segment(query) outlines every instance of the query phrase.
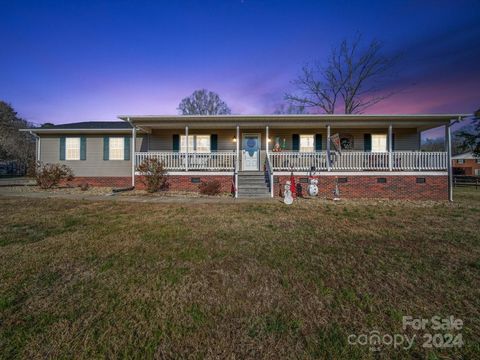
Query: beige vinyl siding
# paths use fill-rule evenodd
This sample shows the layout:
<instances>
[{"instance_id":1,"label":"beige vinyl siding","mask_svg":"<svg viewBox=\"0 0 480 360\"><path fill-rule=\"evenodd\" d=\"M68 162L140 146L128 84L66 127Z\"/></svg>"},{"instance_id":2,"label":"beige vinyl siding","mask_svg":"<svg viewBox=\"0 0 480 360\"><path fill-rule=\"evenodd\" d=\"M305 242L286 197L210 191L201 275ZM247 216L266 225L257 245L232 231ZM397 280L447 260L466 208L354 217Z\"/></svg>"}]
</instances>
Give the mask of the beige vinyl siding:
<instances>
[{"instance_id":1,"label":"beige vinyl siding","mask_svg":"<svg viewBox=\"0 0 480 360\"><path fill-rule=\"evenodd\" d=\"M149 143L149 151L173 151L173 135L185 135L184 129L179 130L153 130L151 134L148 135ZM236 133L236 129L228 130L230 129L212 130L202 130L194 129L189 131L189 135L206 135L217 134L218 138L218 151L236 151L236 145L233 139Z\"/></svg>"},{"instance_id":2,"label":"beige vinyl siding","mask_svg":"<svg viewBox=\"0 0 480 360\"><path fill-rule=\"evenodd\" d=\"M131 160L115 160L107 161L103 160L103 135L94 135L86 136L86 160L62 161L59 160L60 138L62 136L57 135L53 136L41 136L40 159L43 163L58 163L68 165L73 171L75 176L103 177L104 176L131 176ZM136 145L137 151L146 151L145 145L142 148L143 138L138 136ZM77 137L82 135L71 135ZM116 137L120 135L111 135Z\"/></svg>"},{"instance_id":3,"label":"beige vinyl siding","mask_svg":"<svg viewBox=\"0 0 480 360\"><path fill-rule=\"evenodd\" d=\"M295 134L303 135L314 134L322 134L322 149L326 151L326 145L327 133L326 129L317 129L307 128L305 129L292 130L288 129L272 129L269 131L271 140L269 149L272 149L275 143L275 138L280 136L280 144L281 146L284 137L286 141L286 150L292 150L292 135ZM393 132L395 135L395 151L410 151L419 150L419 137L416 129L394 129ZM360 151L364 151L364 134L388 134L388 129L338 129L331 127L331 134L339 133L341 135L349 135L353 138L354 146L353 150Z\"/></svg>"}]
</instances>

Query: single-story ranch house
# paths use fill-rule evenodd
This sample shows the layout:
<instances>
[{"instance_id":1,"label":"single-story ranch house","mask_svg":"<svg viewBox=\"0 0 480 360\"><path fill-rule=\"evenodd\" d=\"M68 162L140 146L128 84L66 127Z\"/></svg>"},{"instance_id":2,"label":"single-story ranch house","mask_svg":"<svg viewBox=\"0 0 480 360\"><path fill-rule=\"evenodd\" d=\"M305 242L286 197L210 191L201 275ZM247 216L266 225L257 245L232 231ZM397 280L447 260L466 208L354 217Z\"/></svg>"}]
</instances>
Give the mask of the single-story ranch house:
<instances>
[{"instance_id":1,"label":"single-story ranch house","mask_svg":"<svg viewBox=\"0 0 480 360\"><path fill-rule=\"evenodd\" d=\"M170 189L197 191L200 182L216 179L222 183L222 191L234 191L235 197L254 196L263 197L278 196L282 186L292 173L305 191L312 169L319 182L319 196L331 197L337 185L341 197L348 198L449 199L449 173L451 169L450 147L446 145L444 152L420 152L422 130L445 126L446 144L450 142L450 122L467 115L461 114L420 115L249 115L141 116L131 115L119 116L120 122L87 122L58 125L48 128L24 129L31 132L37 138L37 160L46 163L59 163L68 165L75 173L75 181L100 186L139 186L139 177L143 175L137 171L137 166L146 158L160 159L168 170ZM329 139L336 139L336 146Z\"/></svg>"}]
</instances>

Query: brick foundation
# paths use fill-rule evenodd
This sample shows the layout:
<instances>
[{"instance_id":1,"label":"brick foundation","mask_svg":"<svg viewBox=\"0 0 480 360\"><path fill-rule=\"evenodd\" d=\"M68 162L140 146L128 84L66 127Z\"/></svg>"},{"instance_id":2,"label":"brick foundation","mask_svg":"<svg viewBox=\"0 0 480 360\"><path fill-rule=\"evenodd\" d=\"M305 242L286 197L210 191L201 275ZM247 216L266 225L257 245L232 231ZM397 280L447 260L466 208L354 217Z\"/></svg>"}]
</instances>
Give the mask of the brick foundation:
<instances>
[{"instance_id":1,"label":"brick foundation","mask_svg":"<svg viewBox=\"0 0 480 360\"><path fill-rule=\"evenodd\" d=\"M232 185L233 175L204 176L184 175L168 175L169 190L176 191L186 191L199 192L199 183L208 181L217 180L221 183L221 192L230 193L232 189ZM90 186L99 187L127 187L131 186L131 177L75 177L73 180L68 182L69 185L78 186L84 183L88 183ZM141 176L135 176L136 183L135 185L137 189L145 189L145 187L141 181ZM194 180L196 182L192 182L192 177Z\"/></svg>"},{"instance_id":2,"label":"brick foundation","mask_svg":"<svg viewBox=\"0 0 480 360\"><path fill-rule=\"evenodd\" d=\"M174 191L184 191L199 192L199 184L202 182L206 182L216 180L220 182L221 186L220 191L226 193L230 193L232 188L233 175L221 175L209 176L201 175L197 176L191 175L169 175L168 178L169 190ZM136 189L144 189L145 187L141 181L141 176L136 176Z\"/></svg>"},{"instance_id":3,"label":"brick foundation","mask_svg":"<svg viewBox=\"0 0 480 360\"><path fill-rule=\"evenodd\" d=\"M423 200L448 200L448 176L410 175L378 175L373 176L361 175L347 175L345 176L317 176L320 197L332 198L336 179L347 179L347 182L338 184L341 198L377 198ZM198 192L199 183L194 181L204 182L214 180L221 181L221 192L231 193L233 175L196 176L192 175L169 175L168 179L170 191L187 191ZM75 186L87 182L90 186L111 187L127 187L131 185L131 177L77 177L68 183ZM279 197L280 191L280 185L284 185L291 176L275 176L274 195ZM295 182L301 184L303 194L306 195L308 183L301 183L300 179L306 179L306 176L295 176ZM140 181L141 176L136 176L136 189L144 189L144 185ZM425 179L425 183L417 183L417 178ZM378 178L385 179L384 183L378 182Z\"/></svg>"},{"instance_id":4,"label":"brick foundation","mask_svg":"<svg viewBox=\"0 0 480 360\"><path fill-rule=\"evenodd\" d=\"M340 198L373 198L396 199L423 200L448 200L448 176L430 176L426 175L412 176L411 175L405 176L401 175L391 176L386 175L372 176L363 176L355 175L353 176L317 176L319 192L320 197L332 198L335 187L336 178L341 179L347 179L347 182L339 183ZM286 181L290 180L290 176L275 176L274 183L274 195L279 196L281 187L283 192L283 187ZM306 196L308 183L301 183L304 196ZM295 176L296 184L300 183L300 178L308 178L305 176ZM425 179L425 183L417 183L417 178ZM379 178L386 179L385 183L378 182Z\"/></svg>"}]
</instances>

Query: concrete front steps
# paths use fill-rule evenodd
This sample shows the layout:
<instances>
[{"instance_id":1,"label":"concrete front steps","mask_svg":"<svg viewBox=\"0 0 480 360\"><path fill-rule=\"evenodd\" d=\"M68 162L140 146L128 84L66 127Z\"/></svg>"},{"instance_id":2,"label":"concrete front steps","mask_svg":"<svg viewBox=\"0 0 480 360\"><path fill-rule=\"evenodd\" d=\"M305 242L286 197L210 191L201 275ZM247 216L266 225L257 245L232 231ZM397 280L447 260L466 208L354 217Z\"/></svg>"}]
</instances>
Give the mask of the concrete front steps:
<instances>
[{"instance_id":1,"label":"concrete front steps","mask_svg":"<svg viewBox=\"0 0 480 360\"><path fill-rule=\"evenodd\" d=\"M238 198L270 198L270 194L267 182L266 181L264 172L260 171L240 171L238 174Z\"/></svg>"}]
</instances>

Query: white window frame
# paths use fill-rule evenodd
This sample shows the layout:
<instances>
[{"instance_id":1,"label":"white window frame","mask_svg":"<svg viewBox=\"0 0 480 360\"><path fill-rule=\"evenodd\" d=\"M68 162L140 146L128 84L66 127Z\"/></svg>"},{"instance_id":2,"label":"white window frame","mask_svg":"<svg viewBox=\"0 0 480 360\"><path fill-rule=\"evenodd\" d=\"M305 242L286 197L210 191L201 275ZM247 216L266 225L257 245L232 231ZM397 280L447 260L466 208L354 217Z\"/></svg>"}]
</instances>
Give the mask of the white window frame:
<instances>
[{"instance_id":1,"label":"white window frame","mask_svg":"<svg viewBox=\"0 0 480 360\"><path fill-rule=\"evenodd\" d=\"M81 154L81 138L79 137L66 137L65 140L65 160L68 161L73 161L80 160Z\"/></svg>"},{"instance_id":2,"label":"white window frame","mask_svg":"<svg viewBox=\"0 0 480 360\"><path fill-rule=\"evenodd\" d=\"M315 136L312 134L302 134L304 135L300 135L299 142L299 151L302 152L314 152L315 150ZM302 140L307 140L308 138L308 142L311 142L311 147L310 145L304 146L306 145L302 145Z\"/></svg>"},{"instance_id":3,"label":"white window frame","mask_svg":"<svg viewBox=\"0 0 480 360\"><path fill-rule=\"evenodd\" d=\"M191 153L210 153L211 151L211 136L209 135L203 134L199 134L197 135L188 135L188 152ZM186 153L186 136L184 135L180 135L180 153ZM202 148L198 146L199 141L198 141L199 136L201 138L208 139L208 150L206 147Z\"/></svg>"},{"instance_id":4,"label":"white window frame","mask_svg":"<svg viewBox=\"0 0 480 360\"><path fill-rule=\"evenodd\" d=\"M124 160L125 158L125 138L123 137L110 137L109 140L109 160Z\"/></svg>"},{"instance_id":5,"label":"white window frame","mask_svg":"<svg viewBox=\"0 0 480 360\"><path fill-rule=\"evenodd\" d=\"M457 164L465 164L465 160L463 159L457 159Z\"/></svg>"},{"instance_id":6,"label":"white window frame","mask_svg":"<svg viewBox=\"0 0 480 360\"><path fill-rule=\"evenodd\" d=\"M371 134L371 152L387 152L388 150L388 138L387 134ZM385 146L382 146L384 142Z\"/></svg>"}]
</instances>

